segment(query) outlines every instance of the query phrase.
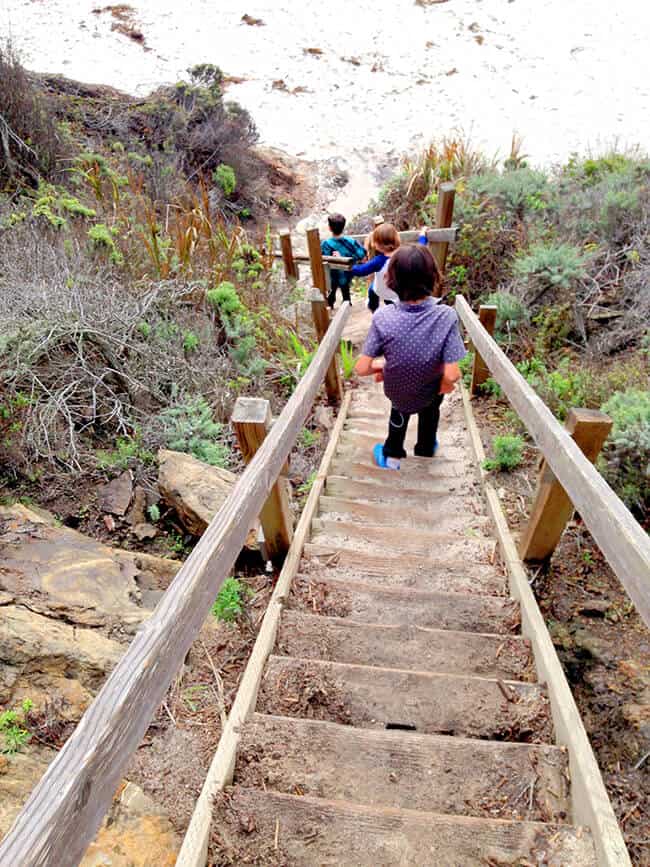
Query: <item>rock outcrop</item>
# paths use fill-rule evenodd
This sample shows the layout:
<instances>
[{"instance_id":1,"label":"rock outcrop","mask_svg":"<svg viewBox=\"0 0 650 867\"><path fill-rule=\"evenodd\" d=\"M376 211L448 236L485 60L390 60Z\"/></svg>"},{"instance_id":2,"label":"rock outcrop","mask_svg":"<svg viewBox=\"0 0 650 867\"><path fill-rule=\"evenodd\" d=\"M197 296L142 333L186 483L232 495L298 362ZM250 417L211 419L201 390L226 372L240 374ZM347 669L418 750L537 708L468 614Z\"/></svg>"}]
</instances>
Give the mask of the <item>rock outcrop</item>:
<instances>
[{"instance_id":1,"label":"rock outcrop","mask_svg":"<svg viewBox=\"0 0 650 867\"><path fill-rule=\"evenodd\" d=\"M214 516L219 510L232 490L238 477L226 470L208 465L187 454L161 449L158 454L159 466L158 484L160 493L164 501L175 509L182 524L192 535L201 536ZM248 536L247 547L256 548L256 526Z\"/></svg>"}]
</instances>

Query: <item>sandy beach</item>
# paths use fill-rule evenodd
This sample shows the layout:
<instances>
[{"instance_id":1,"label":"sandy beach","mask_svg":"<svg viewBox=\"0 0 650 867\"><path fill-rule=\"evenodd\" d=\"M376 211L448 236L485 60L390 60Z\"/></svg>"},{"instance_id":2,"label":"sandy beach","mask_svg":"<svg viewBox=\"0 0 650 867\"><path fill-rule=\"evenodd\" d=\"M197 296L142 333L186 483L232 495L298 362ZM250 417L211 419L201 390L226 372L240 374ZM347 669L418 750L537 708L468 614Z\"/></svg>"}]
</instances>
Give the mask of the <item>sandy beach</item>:
<instances>
[{"instance_id":1,"label":"sandy beach","mask_svg":"<svg viewBox=\"0 0 650 867\"><path fill-rule=\"evenodd\" d=\"M362 206L377 182L376 168L395 165L400 155L455 129L463 130L490 153L507 154L513 130L518 132L533 163L546 164L565 159L573 151L599 150L612 144L645 146L650 134L650 89L647 54L650 6L637 0L619 6L602 0L449 0L442 2L403 0L331 0L325 8L312 3L221 0L219 5L201 0L181 3L165 0L132 0L132 21L143 34L145 46L110 28L115 21L109 10L89 0L0 0L0 37L11 39L28 67L141 94L184 77L186 67L206 61L218 65L239 83L230 83L228 93L252 112L264 143L305 159L336 159L356 180L345 192L346 201Z\"/></svg>"}]
</instances>

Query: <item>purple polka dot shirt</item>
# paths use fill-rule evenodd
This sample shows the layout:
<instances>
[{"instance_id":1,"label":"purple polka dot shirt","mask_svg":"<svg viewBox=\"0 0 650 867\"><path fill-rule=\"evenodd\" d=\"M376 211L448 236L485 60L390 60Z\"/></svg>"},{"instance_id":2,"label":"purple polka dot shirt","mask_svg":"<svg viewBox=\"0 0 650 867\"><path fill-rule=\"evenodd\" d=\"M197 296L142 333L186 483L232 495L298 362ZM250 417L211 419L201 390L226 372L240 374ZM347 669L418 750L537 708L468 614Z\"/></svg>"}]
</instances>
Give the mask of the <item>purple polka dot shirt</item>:
<instances>
[{"instance_id":1,"label":"purple polka dot shirt","mask_svg":"<svg viewBox=\"0 0 650 867\"><path fill-rule=\"evenodd\" d=\"M438 393L444 364L459 361L467 354L459 331L457 314L453 308L439 303L439 299L430 298L416 304L401 303L382 307L373 316L372 323L363 348L363 354L373 358L385 356L384 390L394 407L404 413L414 413L426 407Z\"/></svg>"}]
</instances>

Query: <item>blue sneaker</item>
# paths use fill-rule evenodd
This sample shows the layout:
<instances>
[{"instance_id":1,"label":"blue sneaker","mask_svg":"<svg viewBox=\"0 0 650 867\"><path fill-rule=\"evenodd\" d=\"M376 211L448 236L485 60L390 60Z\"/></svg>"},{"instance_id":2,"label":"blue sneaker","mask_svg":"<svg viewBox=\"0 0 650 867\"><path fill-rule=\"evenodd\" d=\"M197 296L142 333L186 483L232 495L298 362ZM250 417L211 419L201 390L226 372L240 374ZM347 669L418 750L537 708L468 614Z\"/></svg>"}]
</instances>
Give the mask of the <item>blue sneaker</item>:
<instances>
[{"instance_id":1,"label":"blue sneaker","mask_svg":"<svg viewBox=\"0 0 650 867\"><path fill-rule=\"evenodd\" d=\"M399 470L400 466L400 461L396 458L386 457L384 454L383 445L379 443L374 446L372 454L375 463L379 468L391 470Z\"/></svg>"}]
</instances>

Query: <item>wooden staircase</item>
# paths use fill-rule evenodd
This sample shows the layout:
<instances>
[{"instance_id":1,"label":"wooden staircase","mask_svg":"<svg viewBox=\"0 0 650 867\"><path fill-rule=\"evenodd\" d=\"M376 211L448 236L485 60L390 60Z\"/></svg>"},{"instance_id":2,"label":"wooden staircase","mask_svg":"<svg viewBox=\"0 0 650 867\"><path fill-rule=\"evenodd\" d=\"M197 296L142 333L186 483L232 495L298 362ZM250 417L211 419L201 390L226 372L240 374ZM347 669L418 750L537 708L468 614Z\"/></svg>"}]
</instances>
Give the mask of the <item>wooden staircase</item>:
<instances>
[{"instance_id":1,"label":"wooden staircase","mask_svg":"<svg viewBox=\"0 0 650 867\"><path fill-rule=\"evenodd\" d=\"M213 827L212 864L307 865L410 865L440 867L535 865L582 867L597 864L590 832L572 824L567 752L555 744L546 686L537 682L529 642L519 634L519 605L507 595L507 579L498 566L471 454L460 398L444 401L438 455L432 460L412 457L415 428L407 436L408 455L399 473L377 469L371 462L370 447L384 437L389 409L380 386L370 384L355 391L310 538L261 681L255 712L242 729L233 786L217 796Z\"/></svg>"}]
</instances>

